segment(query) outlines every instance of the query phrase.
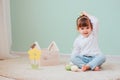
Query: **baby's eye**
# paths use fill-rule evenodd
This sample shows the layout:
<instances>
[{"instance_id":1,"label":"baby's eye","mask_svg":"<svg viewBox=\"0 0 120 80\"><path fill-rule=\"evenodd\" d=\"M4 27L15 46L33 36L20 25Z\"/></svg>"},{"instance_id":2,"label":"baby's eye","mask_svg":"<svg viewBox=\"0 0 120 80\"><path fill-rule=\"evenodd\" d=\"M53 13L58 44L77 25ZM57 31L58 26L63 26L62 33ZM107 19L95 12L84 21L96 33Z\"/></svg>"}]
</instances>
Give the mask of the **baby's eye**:
<instances>
[{"instance_id":1,"label":"baby's eye","mask_svg":"<svg viewBox=\"0 0 120 80\"><path fill-rule=\"evenodd\" d=\"M83 26L81 29L82 30L84 30Z\"/></svg>"},{"instance_id":2,"label":"baby's eye","mask_svg":"<svg viewBox=\"0 0 120 80\"><path fill-rule=\"evenodd\" d=\"M89 29L89 27L86 28Z\"/></svg>"}]
</instances>

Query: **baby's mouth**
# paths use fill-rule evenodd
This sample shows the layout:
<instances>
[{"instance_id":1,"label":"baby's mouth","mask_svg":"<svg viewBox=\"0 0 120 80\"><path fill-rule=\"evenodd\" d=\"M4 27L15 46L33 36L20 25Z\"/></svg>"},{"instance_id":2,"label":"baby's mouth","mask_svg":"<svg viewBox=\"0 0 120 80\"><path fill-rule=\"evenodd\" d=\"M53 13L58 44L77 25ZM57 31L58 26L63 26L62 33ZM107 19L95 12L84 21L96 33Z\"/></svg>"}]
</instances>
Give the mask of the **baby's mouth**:
<instances>
[{"instance_id":1,"label":"baby's mouth","mask_svg":"<svg viewBox=\"0 0 120 80\"><path fill-rule=\"evenodd\" d=\"M84 33L86 35L89 33Z\"/></svg>"}]
</instances>

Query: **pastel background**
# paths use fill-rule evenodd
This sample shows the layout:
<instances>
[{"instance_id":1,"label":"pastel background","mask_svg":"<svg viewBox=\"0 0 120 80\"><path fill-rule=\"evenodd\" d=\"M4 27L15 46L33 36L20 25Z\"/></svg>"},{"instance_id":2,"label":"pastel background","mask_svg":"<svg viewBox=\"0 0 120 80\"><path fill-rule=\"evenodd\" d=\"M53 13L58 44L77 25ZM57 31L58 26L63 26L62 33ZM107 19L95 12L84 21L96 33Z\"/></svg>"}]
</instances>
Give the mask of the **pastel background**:
<instances>
[{"instance_id":1,"label":"pastel background","mask_svg":"<svg viewBox=\"0 0 120 80\"><path fill-rule=\"evenodd\" d=\"M105 54L113 54L117 55L120 54L120 9L119 11L120 5L120 0L10 0L10 4L11 4L10 8L11 10L12 38L13 42L12 47L12 51L22 52L26 52L29 48L32 42L37 41L40 45L41 48L47 48L51 41L55 41L57 44L59 48L61 53L68 54L70 54L72 50L73 46L73 42L76 37L77 37L78 33L76 29L76 19L80 14L80 12L84 10L85 11L97 17L99 21L99 45L101 49L101 51Z\"/></svg>"}]
</instances>

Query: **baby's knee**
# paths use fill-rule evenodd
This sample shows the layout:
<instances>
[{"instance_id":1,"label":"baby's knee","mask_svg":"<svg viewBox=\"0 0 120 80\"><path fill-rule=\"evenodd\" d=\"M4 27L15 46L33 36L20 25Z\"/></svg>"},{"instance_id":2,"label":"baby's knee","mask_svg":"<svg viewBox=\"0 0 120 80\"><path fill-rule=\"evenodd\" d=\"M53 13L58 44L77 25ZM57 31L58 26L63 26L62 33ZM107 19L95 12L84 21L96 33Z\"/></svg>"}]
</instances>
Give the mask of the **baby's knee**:
<instances>
[{"instance_id":1,"label":"baby's knee","mask_svg":"<svg viewBox=\"0 0 120 80\"><path fill-rule=\"evenodd\" d=\"M105 62L106 60L106 56L102 54L100 54L99 57L101 60Z\"/></svg>"}]
</instances>

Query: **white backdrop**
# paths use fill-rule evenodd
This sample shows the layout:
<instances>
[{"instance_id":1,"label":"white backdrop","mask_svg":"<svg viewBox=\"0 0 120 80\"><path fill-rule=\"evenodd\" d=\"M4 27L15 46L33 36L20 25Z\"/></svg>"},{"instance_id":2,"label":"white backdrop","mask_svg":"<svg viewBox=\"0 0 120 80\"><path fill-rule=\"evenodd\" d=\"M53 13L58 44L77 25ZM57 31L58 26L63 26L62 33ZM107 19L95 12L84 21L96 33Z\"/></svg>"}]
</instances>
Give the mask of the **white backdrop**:
<instances>
[{"instance_id":1,"label":"white backdrop","mask_svg":"<svg viewBox=\"0 0 120 80\"><path fill-rule=\"evenodd\" d=\"M11 37L11 31L10 16L10 0L0 0L0 59L5 59L13 57L10 55L11 46L12 42Z\"/></svg>"}]
</instances>

